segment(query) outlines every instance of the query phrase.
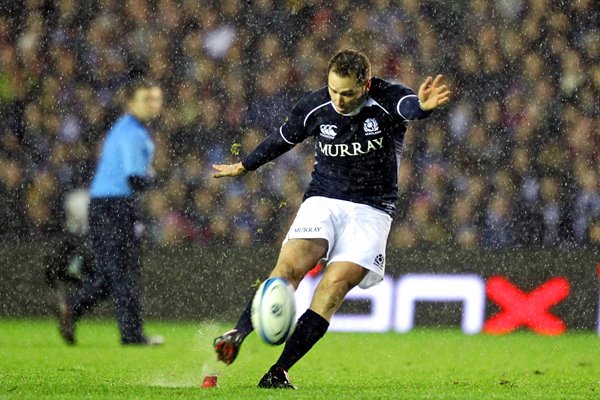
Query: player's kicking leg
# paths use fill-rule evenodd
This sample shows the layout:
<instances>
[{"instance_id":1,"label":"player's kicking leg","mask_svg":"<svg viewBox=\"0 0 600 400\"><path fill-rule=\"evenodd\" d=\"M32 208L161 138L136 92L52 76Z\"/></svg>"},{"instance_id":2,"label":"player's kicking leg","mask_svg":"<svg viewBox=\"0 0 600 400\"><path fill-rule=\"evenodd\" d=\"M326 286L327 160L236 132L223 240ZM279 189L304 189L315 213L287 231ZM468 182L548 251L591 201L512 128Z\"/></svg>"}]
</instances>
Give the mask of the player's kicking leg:
<instances>
[{"instance_id":1,"label":"player's kicking leg","mask_svg":"<svg viewBox=\"0 0 600 400\"><path fill-rule=\"evenodd\" d=\"M286 342L283 352L277 361L263 377L257 386L261 388L279 388L296 389L289 380L288 370L308 352L325 334L329 326L329 322L334 312L339 308L348 292L354 287L360 283L368 271L357 264L349 262L333 262L328 267L316 290L309 308L298 320L296 328L292 335Z\"/></svg>"},{"instance_id":2,"label":"player's kicking leg","mask_svg":"<svg viewBox=\"0 0 600 400\"><path fill-rule=\"evenodd\" d=\"M326 255L328 247L328 242L324 239L290 239L282 248L276 266L271 273L269 277L283 277L296 288L305 275ZM243 311L234 329L231 330L216 338L213 344L218 359L228 365L234 362L238 354L242 343L247 336L251 333L253 329L251 321L251 310L252 298L250 300Z\"/></svg>"}]
</instances>

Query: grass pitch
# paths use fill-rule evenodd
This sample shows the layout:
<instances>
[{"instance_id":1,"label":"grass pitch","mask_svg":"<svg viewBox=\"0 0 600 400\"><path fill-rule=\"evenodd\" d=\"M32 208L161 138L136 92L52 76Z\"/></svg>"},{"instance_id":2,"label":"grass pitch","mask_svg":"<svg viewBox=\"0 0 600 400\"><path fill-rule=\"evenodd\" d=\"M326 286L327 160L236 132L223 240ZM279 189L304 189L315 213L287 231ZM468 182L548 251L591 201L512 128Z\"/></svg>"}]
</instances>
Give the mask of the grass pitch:
<instances>
[{"instance_id":1,"label":"grass pitch","mask_svg":"<svg viewBox=\"0 0 600 400\"><path fill-rule=\"evenodd\" d=\"M282 350L262 344L253 333L246 341L236 362L230 368L217 364L211 346L213 337L229 327L215 324L147 323L147 332L163 334L167 342L165 346L153 348L126 348L119 345L116 324L111 321L85 321L77 327L78 344L73 347L65 346L58 335L55 322L51 320L0 320L0 398L118 399L151 398L172 399L176 398L269 399L278 398L311 399L596 399L600 398L600 338L593 333L573 333L558 337L544 337L525 332L505 336L465 335L456 330L417 330L407 334L365 334L329 333L290 372L293 383L300 388L296 391L256 389L257 382ZM217 372L219 388L200 389L203 375Z\"/></svg>"}]
</instances>

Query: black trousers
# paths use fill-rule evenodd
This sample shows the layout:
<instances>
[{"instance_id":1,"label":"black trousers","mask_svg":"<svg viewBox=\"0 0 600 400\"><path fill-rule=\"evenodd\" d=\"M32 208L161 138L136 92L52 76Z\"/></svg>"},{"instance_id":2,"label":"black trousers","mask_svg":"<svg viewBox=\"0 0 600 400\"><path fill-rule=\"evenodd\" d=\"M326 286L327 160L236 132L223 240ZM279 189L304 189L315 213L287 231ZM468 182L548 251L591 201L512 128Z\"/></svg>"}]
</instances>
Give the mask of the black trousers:
<instances>
[{"instance_id":1,"label":"black trousers","mask_svg":"<svg viewBox=\"0 0 600 400\"><path fill-rule=\"evenodd\" d=\"M140 241L135 232L135 211L132 198L91 198L89 213L89 236L94 267L93 273L84 280L81 285L69 298L68 304L71 308L73 320L77 321L82 315L110 296L115 304L116 315L123 344L136 343L143 340L142 319L142 309L140 297L140 272L141 266Z\"/></svg>"}]
</instances>

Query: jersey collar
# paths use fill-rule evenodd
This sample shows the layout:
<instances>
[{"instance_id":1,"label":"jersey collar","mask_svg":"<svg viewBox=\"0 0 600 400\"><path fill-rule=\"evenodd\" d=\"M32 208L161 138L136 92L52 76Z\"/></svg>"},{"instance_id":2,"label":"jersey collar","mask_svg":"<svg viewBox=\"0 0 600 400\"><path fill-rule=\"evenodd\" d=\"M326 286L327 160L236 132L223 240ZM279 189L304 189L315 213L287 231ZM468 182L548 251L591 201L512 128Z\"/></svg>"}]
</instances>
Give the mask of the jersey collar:
<instances>
[{"instance_id":1,"label":"jersey collar","mask_svg":"<svg viewBox=\"0 0 600 400\"><path fill-rule=\"evenodd\" d=\"M145 129L149 129L149 125L143 122L138 118L136 116L129 112L127 112L126 111L125 116L131 119L140 126Z\"/></svg>"},{"instance_id":2,"label":"jersey collar","mask_svg":"<svg viewBox=\"0 0 600 400\"><path fill-rule=\"evenodd\" d=\"M364 101L357 107L352 111L349 113L344 114L339 111L338 111L333 102L333 100L331 103L334 110L339 114L343 116L354 116L358 114L363 109L367 102L370 98L369 96L366 96Z\"/></svg>"}]
</instances>

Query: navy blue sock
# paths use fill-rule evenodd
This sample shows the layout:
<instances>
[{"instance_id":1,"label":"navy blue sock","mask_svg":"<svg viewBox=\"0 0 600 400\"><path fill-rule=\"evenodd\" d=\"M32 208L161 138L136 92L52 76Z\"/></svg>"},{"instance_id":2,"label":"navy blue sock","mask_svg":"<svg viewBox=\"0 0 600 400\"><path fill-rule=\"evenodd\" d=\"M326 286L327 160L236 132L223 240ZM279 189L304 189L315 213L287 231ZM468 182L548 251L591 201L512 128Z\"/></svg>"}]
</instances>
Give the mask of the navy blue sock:
<instances>
[{"instance_id":1,"label":"navy blue sock","mask_svg":"<svg viewBox=\"0 0 600 400\"><path fill-rule=\"evenodd\" d=\"M283 352L277 361L274 366L282 367L286 372L309 351L325 334L329 326L329 322L320 315L312 310L308 309L298 320L296 328L293 334L286 342Z\"/></svg>"},{"instance_id":2,"label":"navy blue sock","mask_svg":"<svg viewBox=\"0 0 600 400\"><path fill-rule=\"evenodd\" d=\"M251 298L247 305L244 309L235 327L238 332L243 340L253 331L253 328L251 320L251 311L252 303L253 299Z\"/></svg>"}]
</instances>

